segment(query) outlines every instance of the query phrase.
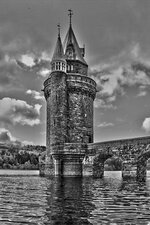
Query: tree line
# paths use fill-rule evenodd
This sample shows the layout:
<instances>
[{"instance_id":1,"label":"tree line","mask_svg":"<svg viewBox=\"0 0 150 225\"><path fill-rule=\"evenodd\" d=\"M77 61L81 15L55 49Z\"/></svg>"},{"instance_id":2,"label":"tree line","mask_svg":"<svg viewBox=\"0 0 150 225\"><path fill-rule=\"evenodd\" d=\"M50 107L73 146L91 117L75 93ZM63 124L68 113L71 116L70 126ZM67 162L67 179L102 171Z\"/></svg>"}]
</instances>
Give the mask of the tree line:
<instances>
[{"instance_id":1,"label":"tree line","mask_svg":"<svg viewBox=\"0 0 150 225\"><path fill-rule=\"evenodd\" d=\"M10 146L4 149L0 149L0 169L18 169L35 170L39 169L39 156L44 150L45 152L45 146L23 146L21 149L17 146Z\"/></svg>"}]
</instances>

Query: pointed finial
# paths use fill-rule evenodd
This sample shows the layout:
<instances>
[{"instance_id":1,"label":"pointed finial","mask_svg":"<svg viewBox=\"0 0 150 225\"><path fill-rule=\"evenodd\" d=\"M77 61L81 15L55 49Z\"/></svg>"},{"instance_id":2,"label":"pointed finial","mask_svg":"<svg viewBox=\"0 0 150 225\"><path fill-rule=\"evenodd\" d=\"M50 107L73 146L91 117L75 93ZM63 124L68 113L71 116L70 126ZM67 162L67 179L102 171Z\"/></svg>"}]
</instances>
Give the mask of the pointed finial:
<instances>
[{"instance_id":1,"label":"pointed finial","mask_svg":"<svg viewBox=\"0 0 150 225\"><path fill-rule=\"evenodd\" d=\"M60 24L57 24L58 30L58 37L60 37L60 26L61 28Z\"/></svg>"},{"instance_id":2,"label":"pointed finial","mask_svg":"<svg viewBox=\"0 0 150 225\"><path fill-rule=\"evenodd\" d=\"M73 11L70 9L68 10L69 14L68 14L70 18L70 26L72 23L72 19Z\"/></svg>"}]
</instances>

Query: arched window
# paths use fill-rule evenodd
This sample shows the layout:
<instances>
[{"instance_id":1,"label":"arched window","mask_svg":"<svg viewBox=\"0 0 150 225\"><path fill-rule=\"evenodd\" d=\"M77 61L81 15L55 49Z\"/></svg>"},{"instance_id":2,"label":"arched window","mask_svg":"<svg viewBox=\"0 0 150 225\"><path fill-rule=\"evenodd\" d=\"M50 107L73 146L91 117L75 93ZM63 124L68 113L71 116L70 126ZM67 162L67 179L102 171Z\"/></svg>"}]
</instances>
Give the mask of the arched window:
<instances>
[{"instance_id":1,"label":"arched window","mask_svg":"<svg viewBox=\"0 0 150 225\"><path fill-rule=\"evenodd\" d=\"M62 69L59 67L61 67L61 63L59 61L58 64L58 70Z\"/></svg>"},{"instance_id":2,"label":"arched window","mask_svg":"<svg viewBox=\"0 0 150 225\"><path fill-rule=\"evenodd\" d=\"M66 54L68 59L74 59L75 57L75 50L73 44L72 43L67 46Z\"/></svg>"},{"instance_id":3,"label":"arched window","mask_svg":"<svg viewBox=\"0 0 150 225\"><path fill-rule=\"evenodd\" d=\"M66 71L66 65L65 62L59 61L54 61L56 62L52 62L51 67L52 71ZM70 68L70 65L69 66ZM67 67L68 68L68 65ZM68 69L68 70L69 70L70 69Z\"/></svg>"},{"instance_id":4,"label":"arched window","mask_svg":"<svg viewBox=\"0 0 150 225\"><path fill-rule=\"evenodd\" d=\"M54 69L58 70L58 62L56 62L56 68Z\"/></svg>"},{"instance_id":5,"label":"arched window","mask_svg":"<svg viewBox=\"0 0 150 225\"><path fill-rule=\"evenodd\" d=\"M65 63L62 63L62 70L65 71Z\"/></svg>"},{"instance_id":6,"label":"arched window","mask_svg":"<svg viewBox=\"0 0 150 225\"><path fill-rule=\"evenodd\" d=\"M70 68L68 64L67 66L67 71L69 71L69 67Z\"/></svg>"}]
</instances>

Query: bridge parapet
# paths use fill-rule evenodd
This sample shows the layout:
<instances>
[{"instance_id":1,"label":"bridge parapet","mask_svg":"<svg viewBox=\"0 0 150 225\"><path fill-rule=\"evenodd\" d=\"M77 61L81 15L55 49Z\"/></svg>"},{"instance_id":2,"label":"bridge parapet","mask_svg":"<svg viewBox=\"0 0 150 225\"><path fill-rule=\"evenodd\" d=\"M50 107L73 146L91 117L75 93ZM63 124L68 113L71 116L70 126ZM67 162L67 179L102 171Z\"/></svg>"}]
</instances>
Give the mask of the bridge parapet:
<instances>
[{"instance_id":1,"label":"bridge parapet","mask_svg":"<svg viewBox=\"0 0 150 225\"><path fill-rule=\"evenodd\" d=\"M107 154L113 155L121 158L124 160L129 160L135 158L144 153L150 144L150 138L148 135L148 137L128 139L118 140L104 142L88 144L88 150L90 155L93 154L100 154L104 152Z\"/></svg>"},{"instance_id":2,"label":"bridge parapet","mask_svg":"<svg viewBox=\"0 0 150 225\"><path fill-rule=\"evenodd\" d=\"M112 157L116 157L121 159L122 161L122 174L123 178L129 177L133 178L134 177L139 180L145 180L146 174L146 162L150 157L150 136L146 137L143 137L128 139L109 141L105 142L95 143L88 144L88 154L90 158L92 155L93 169L93 175L96 177L102 177L104 173L104 163L108 158ZM88 163L88 159L84 164Z\"/></svg>"}]
</instances>

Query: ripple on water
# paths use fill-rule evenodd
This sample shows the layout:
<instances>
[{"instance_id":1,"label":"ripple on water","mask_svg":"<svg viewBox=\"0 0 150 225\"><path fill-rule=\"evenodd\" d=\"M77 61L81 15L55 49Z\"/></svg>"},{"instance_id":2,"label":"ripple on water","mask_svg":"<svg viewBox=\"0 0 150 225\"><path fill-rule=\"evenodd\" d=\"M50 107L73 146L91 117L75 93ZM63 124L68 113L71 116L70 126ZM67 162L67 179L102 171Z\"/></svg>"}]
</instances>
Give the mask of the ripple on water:
<instances>
[{"instance_id":1,"label":"ripple on water","mask_svg":"<svg viewBox=\"0 0 150 225\"><path fill-rule=\"evenodd\" d=\"M1 177L0 188L0 224L4 225L33 224L31 225L66 224L70 225L91 224L109 224L113 225L118 224L133 224L137 225L139 224L146 225L150 224L150 179L149 175L146 184L143 184L122 182L120 173L110 172L105 174L104 179L96 179L86 178L82 179L78 178L67 178L63 179L59 178L49 179L36 176L13 176Z\"/></svg>"}]
</instances>

